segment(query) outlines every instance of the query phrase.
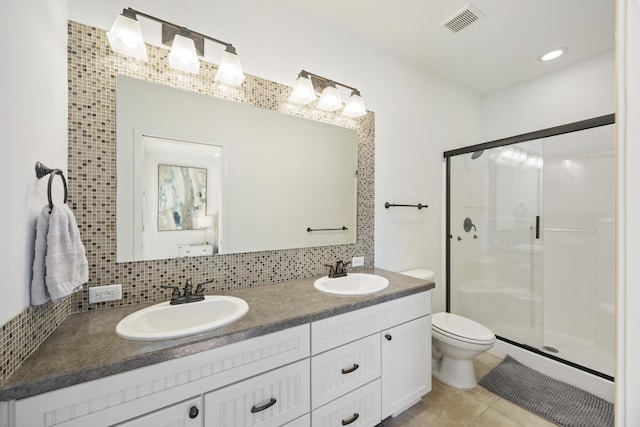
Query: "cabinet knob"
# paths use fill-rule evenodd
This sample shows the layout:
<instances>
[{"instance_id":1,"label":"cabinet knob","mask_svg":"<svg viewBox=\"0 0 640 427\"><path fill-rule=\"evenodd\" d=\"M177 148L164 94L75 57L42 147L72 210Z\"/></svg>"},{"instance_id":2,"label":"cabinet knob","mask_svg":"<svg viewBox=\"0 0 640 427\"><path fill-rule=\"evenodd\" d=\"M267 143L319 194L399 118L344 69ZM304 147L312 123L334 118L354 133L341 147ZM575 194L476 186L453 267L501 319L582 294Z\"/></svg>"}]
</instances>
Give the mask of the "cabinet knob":
<instances>
[{"instance_id":1,"label":"cabinet knob","mask_svg":"<svg viewBox=\"0 0 640 427\"><path fill-rule=\"evenodd\" d=\"M389 334L385 334L385 338L389 341L393 340L392 339L392 336Z\"/></svg>"},{"instance_id":2,"label":"cabinet knob","mask_svg":"<svg viewBox=\"0 0 640 427\"><path fill-rule=\"evenodd\" d=\"M198 416L199 412L199 410L196 405L192 406L191 406L189 410L189 418L194 419Z\"/></svg>"}]
</instances>

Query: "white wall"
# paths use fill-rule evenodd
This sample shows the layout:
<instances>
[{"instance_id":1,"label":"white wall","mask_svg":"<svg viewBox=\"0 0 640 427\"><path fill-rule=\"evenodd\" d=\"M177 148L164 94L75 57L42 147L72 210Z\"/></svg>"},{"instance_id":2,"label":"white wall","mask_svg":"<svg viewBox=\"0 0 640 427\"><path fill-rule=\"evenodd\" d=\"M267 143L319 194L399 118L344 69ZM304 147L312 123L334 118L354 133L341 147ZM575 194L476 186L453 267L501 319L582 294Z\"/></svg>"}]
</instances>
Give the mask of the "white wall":
<instances>
[{"instance_id":1,"label":"white wall","mask_svg":"<svg viewBox=\"0 0 640 427\"><path fill-rule=\"evenodd\" d=\"M636 0L621 0L616 2L616 13L617 29L616 33L617 97L617 190L616 199L617 240L617 281L618 287L616 295L617 310L616 359L616 426L640 426L640 362L640 340L638 340L638 325L640 325L640 311L637 307L640 296L640 265L637 260L640 253L640 224L637 220L640 216L640 194L637 189L640 181L640 169L637 165L640 161L640 122L638 118L640 114L640 2Z\"/></svg>"},{"instance_id":2,"label":"white wall","mask_svg":"<svg viewBox=\"0 0 640 427\"><path fill-rule=\"evenodd\" d=\"M614 53L610 52L592 58L562 70L485 97L482 102L482 117L481 142L512 136L609 114L614 113Z\"/></svg>"},{"instance_id":3,"label":"white wall","mask_svg":"<svg viewBox=\"0 0 640 427\"><path fill-rule=\"evenodd\" d=\"M0 15L0 48L4 58L0 83L0 124L2 131L2 166L0 170L3 206L0 234L2 238L2 267L0 271L0 324L4 324L29 305L29 288L35 231L35 220L42 207L47 201L46 189L47 179L39 181L35 178L34 166L37 160L50 167L63 169L66 176L67 156L67 18L66 1L33 0L25 2L5 2ZM54 182L54 201L62 201L61 183L57 177Z\"/></svg>"},{"instance_id":4,"label":"white wall","mask_svg":"<svg viewBox=\"0 0 640 427\"><path fill-rule=\"evenodd\" d=\"M442 246L442 152L446 149L470 144L478 132L480 104L479 98L421 70L342 31L282 0L273 1L247 0L240 2L212 2L197 0L182 3L177 7L169 2L143 1L69 0L69 19L108 30L116 16L125 7L131 7L232 43L236 46L246 73L292 86L299 71L304 69L359 88L368 108L376 113L375 158L376 164L375 181L375 240L376 266L396 271L421 267L434 270L438 285L434 306L438 309L444 308L444 284L441 280ZM422 210L402 208L385 210L384 201L399 203L427 203L431 207Z\"/></svg>"}]
</instances>

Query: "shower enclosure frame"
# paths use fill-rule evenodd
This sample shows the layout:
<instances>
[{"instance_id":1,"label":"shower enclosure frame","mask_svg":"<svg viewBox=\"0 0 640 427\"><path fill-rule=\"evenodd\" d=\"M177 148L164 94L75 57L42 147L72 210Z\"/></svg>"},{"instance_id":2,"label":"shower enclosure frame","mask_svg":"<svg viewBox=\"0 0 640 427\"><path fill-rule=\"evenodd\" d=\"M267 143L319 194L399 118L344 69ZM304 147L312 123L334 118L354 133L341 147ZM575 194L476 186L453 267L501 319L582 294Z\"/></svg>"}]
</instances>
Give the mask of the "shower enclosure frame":
<instances>
[{"instance_id":1,"label":"shower enclosure frame","mask_svg":"<svg viewBox=\"0 0 640 427\"><path fill-rule=\"evenodd\" d=\"M615 120L615 113L540 130L460 148L443 152L446 170L445 179L445 223L445 283L446 311L451 312L451 241L453 237L451 233L451 168L450 159L454 156L482 151L488 149L506 146L543 138L614 124ZM528 345L519 343L496 334L497 339L547 358L564 364L610 381L615 381L612 376L548 353Z\"/></svg>"}]
</instances>

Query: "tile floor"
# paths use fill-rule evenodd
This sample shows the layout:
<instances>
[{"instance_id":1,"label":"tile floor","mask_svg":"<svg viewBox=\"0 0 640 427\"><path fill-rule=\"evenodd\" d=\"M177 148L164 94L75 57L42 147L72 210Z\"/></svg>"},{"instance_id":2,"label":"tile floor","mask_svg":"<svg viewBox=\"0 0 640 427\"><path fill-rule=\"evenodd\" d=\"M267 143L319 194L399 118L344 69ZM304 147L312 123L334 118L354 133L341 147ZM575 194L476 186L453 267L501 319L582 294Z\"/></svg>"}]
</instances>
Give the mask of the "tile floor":
<instances>
[{"instance_id":1,"label":"tile floor","mask_svg":"<svg viewBox=\"0 0 640 427\"><path fill-rule=\"evenodd\" d=\"M459 390L451 387L433 378L432 391L419 402L395 418L391 418L383 422L379 427L447 427L516 427L520 426L543 427L556 425L490 392L481 386L477 386L472 390ZM474 362L476 376L479 380L494 367L500 363L501 359L488 353L484 353L476 358Z\"/></svg>"}]
</instances>

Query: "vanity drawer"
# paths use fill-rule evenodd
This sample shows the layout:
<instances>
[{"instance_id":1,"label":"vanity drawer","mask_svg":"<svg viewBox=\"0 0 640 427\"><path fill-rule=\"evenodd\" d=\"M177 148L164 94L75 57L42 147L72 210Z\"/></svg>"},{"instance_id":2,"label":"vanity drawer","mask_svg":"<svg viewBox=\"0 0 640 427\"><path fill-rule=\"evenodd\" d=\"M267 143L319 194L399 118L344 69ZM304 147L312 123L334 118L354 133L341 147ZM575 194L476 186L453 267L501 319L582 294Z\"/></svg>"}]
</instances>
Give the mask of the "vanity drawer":
<instances>
[{"instance_id":1,"label":"vanity drawer","mask_svg":"<svg viewBox=\"0 0 640 427\"><path fill-rule=\"evenodd\" d=\"M310 411L310 372L309 359L300 361L218 390L205 395L205 427L233 426L238 427L250 426L271 427L280 426L305 414Z\"/></svg>"},{"instance_id":2,"label":"vanity drawer","mask_svg":"<svg viewBox=\"0 0 640 427\"><path fill-rule=\"evenodd\" d=\"M312 357L311 362L312 408L317 408L379 377L381 370L380 353L380 337L378 333Z\"/></svg>"},{"instance_id":3,"label":"vanity drawer","mask_svg":"<svg viewBox=\"0 0 640 427\"><path fill-rule=\"evenodd\" d=\"M373 427L380 423L381 419L380 398L380 380L378 379L358 389L343 397L317 409L312 412L312 427L331 427L347 425L351 427Z\"/></svg>"},{"instance_id":4,"label":"vanity drawer","mask_svg":"<svg viewBox=\"0 0 640 427\"><path fill-rule=\"evenodd\" d=\"M314 355L394 326L426 315L431 313L431 294L427 291L364 308L317 321L311 324L311 350Z\"/></svg>"}]
</instances>

